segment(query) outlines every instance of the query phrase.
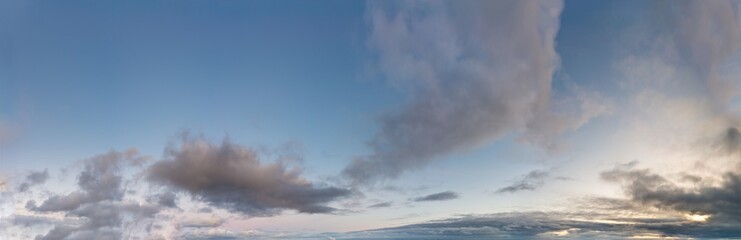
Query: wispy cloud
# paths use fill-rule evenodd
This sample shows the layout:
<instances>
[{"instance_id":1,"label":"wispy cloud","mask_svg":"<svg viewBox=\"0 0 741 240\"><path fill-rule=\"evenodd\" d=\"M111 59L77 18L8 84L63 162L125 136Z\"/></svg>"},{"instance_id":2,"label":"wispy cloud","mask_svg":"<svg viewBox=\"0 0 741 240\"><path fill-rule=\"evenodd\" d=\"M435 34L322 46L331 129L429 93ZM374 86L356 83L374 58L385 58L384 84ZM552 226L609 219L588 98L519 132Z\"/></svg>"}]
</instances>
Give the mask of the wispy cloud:
<instances>
[{"instance_id":1,"label":"wispy cloud","mask_svg":"<svg viewBox=\"0 0 741 240\"><path fill-rule=\"evenodd\" d=\"M391 201L387 202L383 202L374 204L367 207L368 208L382 208L391 207L393 204L393 202L389 202Z\"/></svg>"},{"instance_id":2,"label":"wispy cloud","mask_svg":"<svg viewBox=\"0 0 741 240\"><path fill-rule=\"evenodd\" d=\"M35 185L43 184L49 177L48 169L44 169L43 171L34 171L28 174L23 182L18 186L17 191L20 192L25 192L31 187Z\"/></svg>"},{"instance_id":3,"label":"wispy cloud","mask_svg":"<svg viewBox=\"0 0 741 240\"><path fill-rule=\"evenodd\" d=\"M416 202L437 201L442 201L451 200L459 198L459 194L455 192L451 191L443 191L445 192L441 192L428 195L415 198L411 199L411 200Z\"/></svg>"},{"instance_id":4,"label":"wispy cloud","mask_svg":"<svg viewBox=\"0 0 741 240\"><path fill-rule=\"evenodd\" d=\"M530 172L514 183L508 186L501 188L496 191L498 193L512 193L521 191L526 190L534 190L541 186L545 183L546 178L549 178L550 172L544 171L535 170Z\"/></svg>"}]
</instances>

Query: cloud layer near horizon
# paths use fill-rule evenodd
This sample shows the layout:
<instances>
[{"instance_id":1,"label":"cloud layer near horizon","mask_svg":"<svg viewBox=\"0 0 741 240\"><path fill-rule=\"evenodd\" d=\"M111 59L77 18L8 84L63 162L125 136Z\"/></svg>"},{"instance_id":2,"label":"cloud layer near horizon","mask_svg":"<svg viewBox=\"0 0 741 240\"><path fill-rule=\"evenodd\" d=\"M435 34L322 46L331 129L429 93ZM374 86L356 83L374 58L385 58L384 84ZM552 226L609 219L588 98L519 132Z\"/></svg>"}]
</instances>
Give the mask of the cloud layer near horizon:
<instances>
[{"instance_id":1,"label":"cloud layer near horizon","mask_svg":"<svg viewBox=\"0 0 741 240\"><path fill-rule=\"evenodd\" d=\"M243 218L278 215L285 210L294 210L301 213L334 213L337 209L326 205L353 193L349 189L320 185L303 178L299 168L287 166L283 161L261 162L259 151L236 145L225 139L219 146L202 139L185 136L179 144L166 149L165 157L150 164L148 157L141 156L135 148L123 152L112 151L83 160L69 170L82 167L76 178L76 185L73 191L65 194L37 191L51 175L47 170L28 173L11 191L0 193L0 203L10 203L14 195L20 200L30 198L23 209L0 219L0 227L8 227L11 232L0 231L0 236L22 237L24 233L14 232L25 227L48 229L45 233L34 237L38 240L75 239L117 239L142 237L155 239L190 238L204 234L198 229L219 227L230 214L194 211L184 211L178 204L179 193L192 196L196 203L233 212ZM34 196L40 193L49 196L38 203ZM143 172L127 173L133 166ZM205 226L203 222L213 222L218 224ZM146 181L139 181L143 177Z\"/></svg>"}]
</instances>

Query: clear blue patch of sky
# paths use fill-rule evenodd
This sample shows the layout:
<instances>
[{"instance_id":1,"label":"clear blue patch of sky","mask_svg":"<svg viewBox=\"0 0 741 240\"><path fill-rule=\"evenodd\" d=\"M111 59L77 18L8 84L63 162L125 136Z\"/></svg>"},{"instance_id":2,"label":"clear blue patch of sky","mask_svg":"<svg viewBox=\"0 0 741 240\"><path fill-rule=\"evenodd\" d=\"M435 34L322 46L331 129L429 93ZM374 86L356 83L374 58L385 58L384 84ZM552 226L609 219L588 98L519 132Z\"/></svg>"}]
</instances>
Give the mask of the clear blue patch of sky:
<instances>
[{"instance_id":1,"label":"clear blue patch of sky","mask_svg":"<svg viewBox=\"0 0 741 240\"><path fill-rule=\"evenodd\" d=\"M350 151L362 151L364 140L374 131L376 113L400 98L381 80L364 80L366 24L364 20L364 3L360 1L325 1L313 3L297 1L123 1L65 1L61 2L35 2L21 6L9 24L3 24L2 33L10 37L3 51L4 69L9 69L8 78L2 81L3 101L0 112L22 123L22 135L13 151L5 156L28 167L46 166L58 162L63 165L80 158L115 148L138 147L148 154L159 155L168 139L184 128L218 141L227 135L236 142L247 145L262 144L274 147L290 140L305 144L312 160L333 162L335 171L345 164ZM20 120L20 111L28 117Z\"/></svg>"}]
</instances>

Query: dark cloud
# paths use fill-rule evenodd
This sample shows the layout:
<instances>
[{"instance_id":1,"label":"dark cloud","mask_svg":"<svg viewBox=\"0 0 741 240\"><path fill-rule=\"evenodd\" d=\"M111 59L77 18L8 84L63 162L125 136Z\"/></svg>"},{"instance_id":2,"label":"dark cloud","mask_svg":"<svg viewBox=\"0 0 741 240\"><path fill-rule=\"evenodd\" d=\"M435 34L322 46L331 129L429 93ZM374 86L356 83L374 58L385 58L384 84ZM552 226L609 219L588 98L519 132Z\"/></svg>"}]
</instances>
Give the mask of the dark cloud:
<instances>
[{"instance_id":1,"label":"dark cloud","mask_svg":"<svg viewBox=\"0 0 741 240\"><path fill-rule=\"evenodd\" d=\"M65 195L55 195L50 197L37 206L34 201L29 201L26 207L30 210L37 212L60 212L76 221L61 221L53 224L54 226L47 234L37 236L36 240L81 239L121 239L131 237L127 231L123 231L124 225L133 225L142 224L142 220L150 218L159 211L159 207L155 205L143 204L122 201L126 191L122 186L123 182L122 169L127 166L139 165L146 159L138 155L136 150L132 149L125 152L113 151L87 159L81 162L83 167L77 178L78 190Z\"/></svg>"},{"instance_id":2,"label":"dark cloud","mask_svg":"<svg viewBox=\"0 0 741 240\"><path fill-rule=\"evenodd\" d=\"M147 171L147 178L155 183L163 184L177 190L188 192L199 199L218 207L240 212L253 216L269 216L278 214L283 210L289 209L304 213L330 213L337 210L326 205L331 202L350 195L351 190L334 187L317 185L303 178L299 169L288 167L280 161L273 163L262 163L258 154L255 150L232 144L229 140L225 140L219 145L215 145L203 139L185 137L178 147L170 147L166 152L166 158L151 165Z\"/></svg>"},{"instance_id":3,"label":"dark cloud","mask_svg":"<svg viewBox=\"0 0 741 240\"><path fill-rule=\"evenodd\" d=\"M368 208L384 208L389 207L393 205L393 202L383 202L379 203L368 206Z\"/></svg>"},{"instance_id":4,"label":"dark cloud","mask_svg":"<svg viewBox=\"0 0 741 240\"><path fill-rule=\"evenodd\" d=\"M48 169L44 169L43 171L34 171L28 174L23 182L18 186L17 191L20 192L25 192L31 187L36 185L43 184L49 177Z\"/></svg>"},{"instance_id":5,"label":"dark cloud","mask_svg":"<svg viewBox=\"0 0 741 240\"><path fill-rule=\"evenodd\" d=\"M498 189L495 193L512 193L521 191L526 190L534 190L539 187L543 185L551 173L544 171L535 170L530 172L517 181L511 185Z\"/></svg>"},{"instance_id":6,"label":"dark cloud","mask_svg":"<svg viewBox=\"0 0 741 240\"><path fill-rule=\"evenodd\" d=\"M554 47L554 39L559 26L558 18L563 5L561 1L481 1L401 2L397 4L372 3L367 7L372 29L369 43L377 54L378 66L383 75L394 85L408 92L411 99L403 108L382 118L380 130L368 143L373 153L358 157L342 172L353 184L372 183L380 179L395 178L406 171L421 168L436 158L453 152L468 150L482 145L513 131L524 130L523 140L548 148L556 148L555 138L563 132L577 128L593 117L606 112L606 108L596 100L593 95L575 87L574 99L564 99L561 107L552 106L552 75L558 65L559 59Z\"/></svg>"},{"instance_id":7,"label":"dark cloud","mask_svg":"<svg viewBox=\"0 0 741 240\"><path fill-rule=\"evenodd\" d=\"M727 154L736 154L741 153L741 133L738 128L734 127L729 127L720 142L720 146L722 153Z\"/></svg>"},{"instance_id":8,"label":"dark cloud","mask_svg":"<svg viewBox=\"0 0 741 240\"><path fill-rule=\"evenodd\" d=\"M442 201L451 200L459 198L459 196L456 192L450 191L443 191L445 192L441 192L415 198L411 200L417 202L432 201Z\"/></svg>"},{"instance_id":9,"label":"dark cloud","mask_svg":"<svg viewBox=\"0 0 741 240\"><path fill-rule=\"evenodd\" d=\"M158 202L160 205L174 208L178 206L176 205L177 195L174 193L170 192L166 192L166 193L160 195L158 201Z\"/></svg>"},{"instance_id":10,"label":"dark cloud","mask_svg":"<svg viewBox=\"0 0 741 240\"><path fill-rule=\"evenodd\" d=\"M690 186L679 185L665 177L646 169L636 169L632 165L628 166L619 166L614 169L601 173L601 177L606 181L622 183L626 194L634 201L643 204L671 210L694 214L711 215L711 221L730 222L741 224L741 174L734 172L727 172L721 175L719 184L711 184L697 183Z\"/></svg>"}]
</instances>

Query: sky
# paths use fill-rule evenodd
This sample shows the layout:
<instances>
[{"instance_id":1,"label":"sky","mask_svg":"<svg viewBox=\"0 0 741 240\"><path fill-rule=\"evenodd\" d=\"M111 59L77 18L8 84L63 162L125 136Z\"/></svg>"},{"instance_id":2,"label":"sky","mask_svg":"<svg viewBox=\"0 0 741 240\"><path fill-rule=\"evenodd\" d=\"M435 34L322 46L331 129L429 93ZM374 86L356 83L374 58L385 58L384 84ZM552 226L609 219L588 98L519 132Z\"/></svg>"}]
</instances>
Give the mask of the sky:
<instances>
[{"instance_id":1,"label":"sky","mask_svg":"<svg viewBox=\"0 0 741 240\"><path fill-rule=\"evenodd\" d=\"M628 239L712 239L741 237L741 14L741 1L591 1L587 0L417 1L82 1L0 0L0 239Z\"/></svg>"}]
</instances>

